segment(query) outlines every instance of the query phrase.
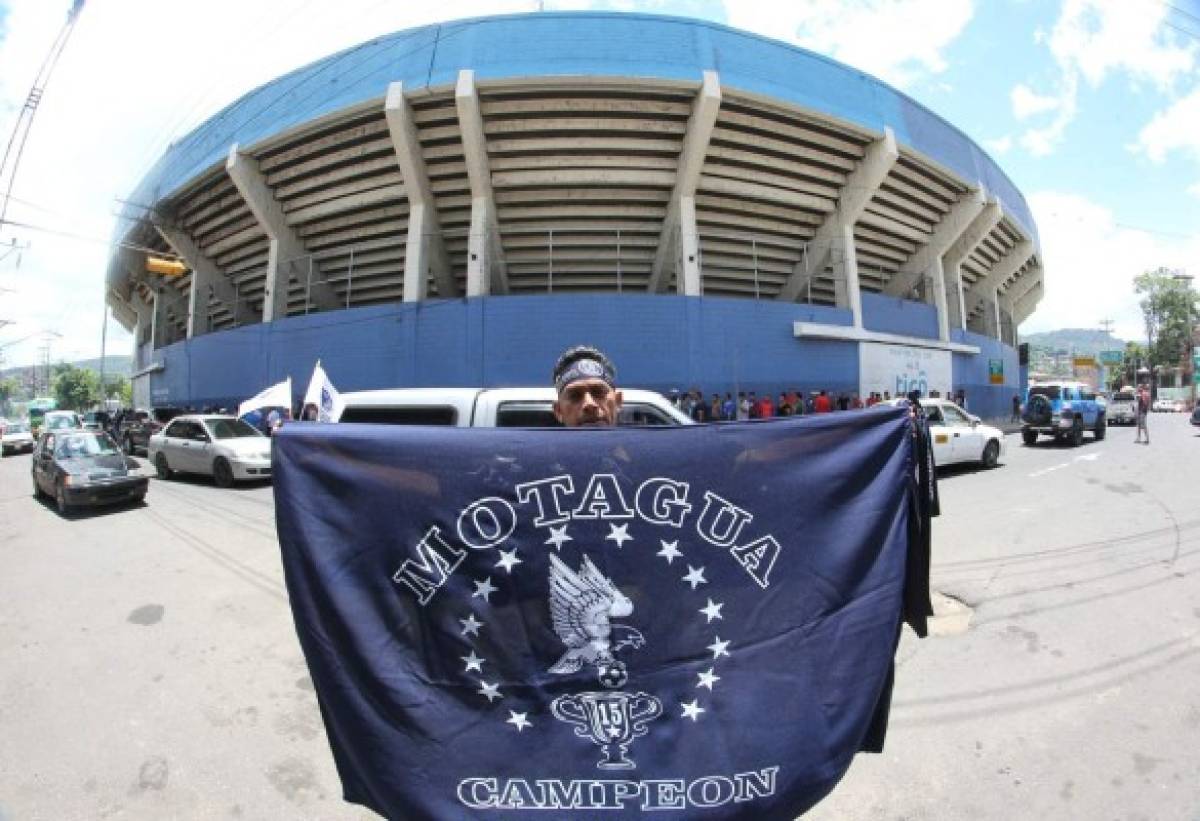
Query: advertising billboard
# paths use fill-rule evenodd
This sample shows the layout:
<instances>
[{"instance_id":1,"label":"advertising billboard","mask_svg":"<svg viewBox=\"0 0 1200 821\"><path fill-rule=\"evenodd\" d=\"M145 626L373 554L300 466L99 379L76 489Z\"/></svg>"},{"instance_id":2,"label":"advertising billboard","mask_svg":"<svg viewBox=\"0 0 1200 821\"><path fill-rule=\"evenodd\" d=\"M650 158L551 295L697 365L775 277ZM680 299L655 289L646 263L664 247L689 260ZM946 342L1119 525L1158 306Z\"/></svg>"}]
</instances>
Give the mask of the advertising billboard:
<instances>
[{"instance_id":1,"label":"advertising billboard","mask_svg":"<svg viewBox=\"0 0 1200 821\"><path fill-rule=\"evenodd\" d=\"M866 396L873 392L881 393L888 392L892 397L903 396L913 390L918 390L924 396L935 390L948 397L952 386L952 354L948 351L889 344L862 342L860 346L860 396Z\"/></svg>"}]
</instances>

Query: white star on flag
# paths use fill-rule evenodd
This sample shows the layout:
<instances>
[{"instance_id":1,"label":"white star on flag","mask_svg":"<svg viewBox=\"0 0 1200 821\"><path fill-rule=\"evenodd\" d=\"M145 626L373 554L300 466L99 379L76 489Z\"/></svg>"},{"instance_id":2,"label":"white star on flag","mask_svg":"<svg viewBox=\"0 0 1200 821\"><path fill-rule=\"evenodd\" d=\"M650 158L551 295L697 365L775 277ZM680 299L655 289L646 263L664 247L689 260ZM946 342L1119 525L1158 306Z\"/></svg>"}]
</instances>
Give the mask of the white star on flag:
<instances>
[{"instance_id":1,"label":"white star on flag","mask_svg":"<svg viewBox=\"0 0 1200 821\"><path fill-rule=\"evenodd\" d=\"M714 603L712 599L708 598L706 607L698 611L706 616L706 623L711 623L714 619L723 620L721 612L724 603Z\"/></svg>"},{"instance_id":2,"label":"white star on flag","mask_svg":"<svg viewBox=\"0 0 1200 821\"><path fill-rule=\"evenodd\" d=\"M550 527L551 535L543 544L551 544L555 547L556 551L560 551L563 543L574 540L566 533L567 525L563 525L560 527Z\"/></svg>"},{"instance_id":3,"label":"white star on flag","mask_svg":"<svg viewBox=\"0 0 1200 821\"><path fill-rule=\"evenodd\" d=\"M510 710L510 718L506 720L506 723L512 723L517 729L519 733L526 727L532 726L531 723L527 719L527 713Z\"/></svg>"},{"instance_id":4,"label":"white star on flag","mask_svg":"<svg viewBox=\"0 0 1200 821\"><path fill-rule=\"evenodd\" d=\"M478 597L482 597L485 601L490 603L489 598L490 594L499 590L491 583L490 577L474 582L476 589L471 598Z\"/></svg>"},{"instance_id":5,"label":"white star on flag","mask_svg":"<svg viewBox=\"0 0 1200 821\"><path fill-rule=\"evenodd\" d=\"M722 656L728 656L730 655L727 649L730 643L729 641L722 641L718 636L714 636L714 643L707 646L706 648L712 651L714 661Z\"/></svg>"},{"instance_id":6,"label":"white star on flag","mask_svg":"<svg viewBox=\"0 0 1200 821\"><path fill-rule=\"evenodd\" d=\"M708 583L704 576L704 567L696 568L688 565L689 571L682 580L690 584L693 591L701 584Z\"/></svg>"},{"instance_id":7,"label":"white star on flag","mask_svg":"<svg viewBox=\"0 0 1200 821\"><path fill-rule=\"evenodd\" d=\"M464 672L469 672L474 669L477 672L482 672L481 666L485 659L478 657L473 649L468 657L460 657L465 663L465 668Z\"/></svg>"},{"instance_id":8,"label":"white star on flag","mask_svg":"<svg viewBox=\"0 0 1200 821\"><path fill-rule=\"evenodd\" d=\"M721 677L714 675L713 668L710 667L706 672L697 673L699 680L697 687L705 687L711 691L713 688L713 684L721 679Z\"/></svg>"},{"instance_id":9,"label":"white star on flag","mask_svg":"<svg viewBox=\"0 0 1200 821\"><path fill-rule=\"evenodd\" d=\"M691 718L693 722L697 721L700 714L706 712L705 708L699 706L697 699L687 703L681 703L682 711L681 717L686 718Z\"/></svg>"},{"instance_id":10,"label":"white star on flag","mask_svg":"<svg viewBox=\"0 0 1200 821\"><path fill-rule=\"evenodd\" d=\"M503 697L499 690L499 685L480 680L481 688L476 692L487 698L489 703L497 699L502 699Z\"/></svg>"},{"instance_id":11,"label":"white star on flag","mask_svg":"<svg viewBox=\"0 0 1200 821\"><path fill-rule=\"evenodd\" d=\"M625 541L630 541L634 538L627 534L628 524L617 525L610 523L610 534L604 538L615 542L620 549Z\"/></svg>"},{"instance_id":12,"label":"white star on flag","mask_svg":"<svg viewBox=\"0 0 1200 821\"><path fill-rule=\"evenodd\" d=\"M477 636L480 628L484 624L475 618L474 614L470 614L466 619L459 619L462 629L460 635L468 635Z\"/></svg>"},{"instance_id":13,"label":"white star on flag","mask_svg":"<svg viewBox=\"0 0 1200 821\"><path fill-rule=\"evenodd\" d=\"M668 542L664 540L660 540L662 548L656 555L664 558L669 565L673 563L673 559L677 557L682 557L682 553L678 549L678 540Z\"/></svg>"},{"instance_id":14,"label":"white star on flag","mask_svg":"<svg viewBox=\"0 0 1200 821\"><path fill-rule=\"evenodd\" d=\"M501 567L510 574L512 573L512 568L519 564L524 562L516 556L516 548L511 551L499 550L500 558L494 566Z\"/></svg>"}]
</instances>

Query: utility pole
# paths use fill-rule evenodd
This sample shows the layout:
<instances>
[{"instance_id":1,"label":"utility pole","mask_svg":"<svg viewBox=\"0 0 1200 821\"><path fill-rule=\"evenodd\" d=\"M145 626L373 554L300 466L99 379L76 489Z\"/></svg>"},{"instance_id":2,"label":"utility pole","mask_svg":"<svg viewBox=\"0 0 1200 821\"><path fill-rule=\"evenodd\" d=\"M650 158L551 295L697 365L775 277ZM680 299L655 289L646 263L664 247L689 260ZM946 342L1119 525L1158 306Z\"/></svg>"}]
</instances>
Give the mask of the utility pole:
<instances>
[{"instance_id":1,"label":"utility pole","mask_svg":"<svg viewBox=\"0 0 1200 821\"><path fill-rule=\"evenodd\" d=\"M1099 321L1101 328L1105 331L1106 335L1111 336L1112 334L1112 329L1115 325L1115 321L1110 318L1106 318Z\"/></svg>"}]
</instances>

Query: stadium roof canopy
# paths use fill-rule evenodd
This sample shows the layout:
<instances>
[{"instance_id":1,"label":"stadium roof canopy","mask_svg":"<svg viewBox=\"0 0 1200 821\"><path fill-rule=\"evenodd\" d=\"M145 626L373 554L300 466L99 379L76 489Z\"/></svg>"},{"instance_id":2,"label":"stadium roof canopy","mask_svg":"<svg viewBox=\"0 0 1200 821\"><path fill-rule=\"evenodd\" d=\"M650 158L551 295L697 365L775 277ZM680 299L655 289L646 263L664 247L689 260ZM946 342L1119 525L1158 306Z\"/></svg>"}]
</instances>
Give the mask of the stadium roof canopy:
<instances>
[{"instance_id":1,"label":"stadium roof canopy","mask_svg":"<svg viewBox=\"0 0 1200 821\"><path fill-rule=\"evenodd\" d=\"M718 25L679 18L615 13L539 13L449 22L386 35L304 67L248 93L171 146L133 193L118 225L118 241L184 259L189 272L169 278L147 274L143 250L119 249L108 270L109 304L128 328L155 298L175 338L298 313L399 300L490 294L638 290L845 304L851 267L862 289L937 302L958 326L980 321L994 298L1019 322L1040 298L1042 273L1036 230L1023 196L984 151L939 116L869 75L795 47Z\"/></svg>"}]
</instances>

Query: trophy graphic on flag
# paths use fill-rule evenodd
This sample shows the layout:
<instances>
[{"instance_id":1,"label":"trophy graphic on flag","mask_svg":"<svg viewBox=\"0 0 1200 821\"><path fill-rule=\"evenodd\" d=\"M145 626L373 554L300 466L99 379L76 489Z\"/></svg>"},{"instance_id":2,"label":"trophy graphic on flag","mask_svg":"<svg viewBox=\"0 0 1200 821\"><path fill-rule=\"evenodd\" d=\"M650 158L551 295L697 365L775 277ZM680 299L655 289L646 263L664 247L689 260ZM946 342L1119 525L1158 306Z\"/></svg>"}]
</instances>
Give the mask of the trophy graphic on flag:
<instances>
[{"instance_id":1,"label":"trophy graphic on flag","mask_svg":"<svg viewBox=\"0 0 1200 821\"><path fill-rule=\"evenodd\" d=\"M630 741L648 733L646 724L662 714L662 705L659 699L643 692L632 694L624 692L603 691L597 692L591 691L578 694L560 696L551 703L551 711L556 718L575 725L576 736L588 738L601 747L603 757L596 765L603 770L628 770L637 767L626 755Z\"/></svg>"}]
</instances>

